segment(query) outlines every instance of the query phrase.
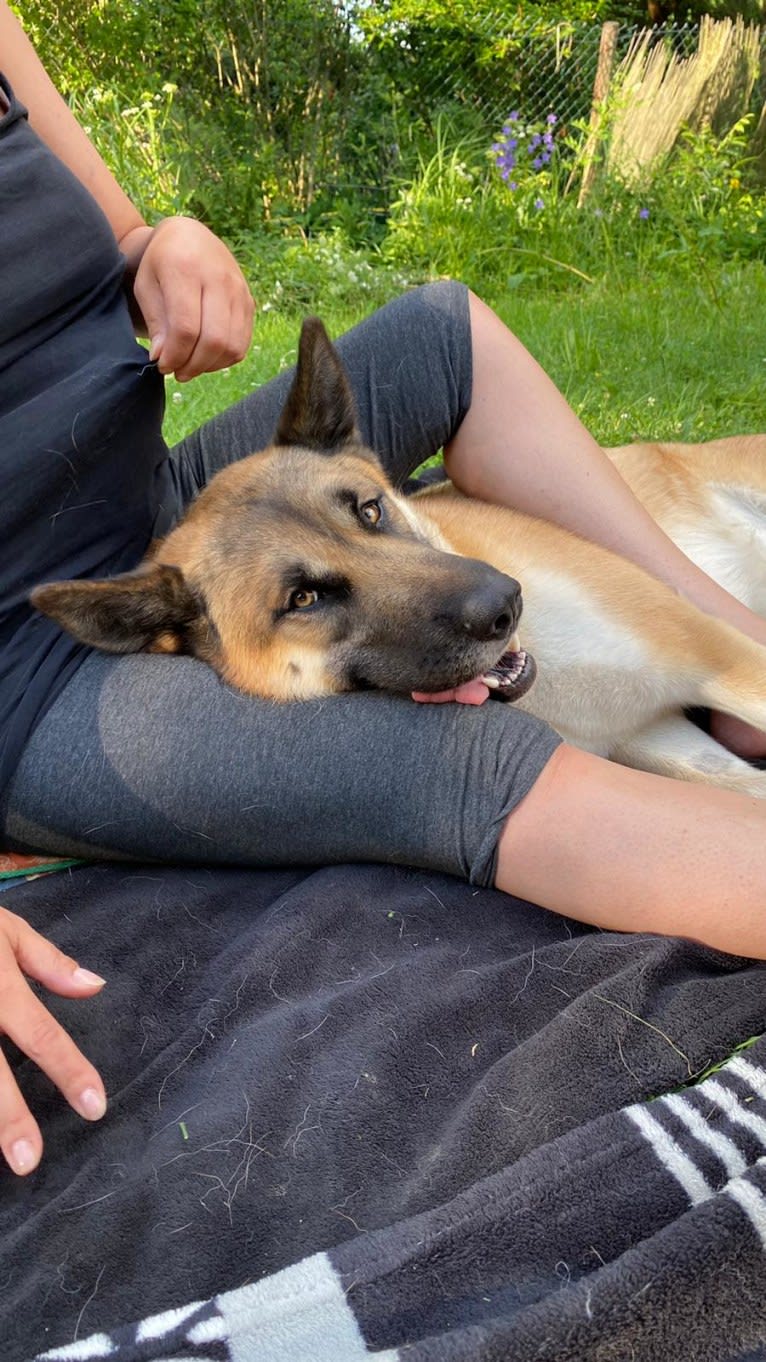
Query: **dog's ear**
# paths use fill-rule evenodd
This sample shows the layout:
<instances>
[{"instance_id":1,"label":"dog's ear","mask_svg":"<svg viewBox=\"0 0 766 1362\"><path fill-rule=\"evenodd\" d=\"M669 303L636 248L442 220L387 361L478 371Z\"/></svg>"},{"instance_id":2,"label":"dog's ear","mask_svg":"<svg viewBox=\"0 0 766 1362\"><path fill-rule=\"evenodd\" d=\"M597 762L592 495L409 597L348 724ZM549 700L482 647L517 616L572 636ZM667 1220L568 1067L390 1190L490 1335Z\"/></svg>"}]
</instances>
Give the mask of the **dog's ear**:
<instances>
[{"instance_id":1,"label":"dog's ear","mask_svg":"<svg viewBox=\"0 0 766 1362\"><path fill-rule=\"evenodd\" d=\"M190 590L179 567L161 564L149 564L134 571L105 580L77 580L41 585L31 593L31 603L42 613L53 619L77 639L96 648L112 653L131 653L144 651L185 652L190 631L203 613L199 598Z\"/></svg>"},{"instance_id":2,"label":"dog's ear","mask_svg":"<svg viewBox=\"0 0 766 1362\"><path fill-rule=\"evenodd\" d=\"M350 443L359 440L354 403L343 365L320 319L315 316L304 320L301 332L296 372L277 427L275 445L300 446L324 453L334 453Z\"/></svg>"}]
</instances>

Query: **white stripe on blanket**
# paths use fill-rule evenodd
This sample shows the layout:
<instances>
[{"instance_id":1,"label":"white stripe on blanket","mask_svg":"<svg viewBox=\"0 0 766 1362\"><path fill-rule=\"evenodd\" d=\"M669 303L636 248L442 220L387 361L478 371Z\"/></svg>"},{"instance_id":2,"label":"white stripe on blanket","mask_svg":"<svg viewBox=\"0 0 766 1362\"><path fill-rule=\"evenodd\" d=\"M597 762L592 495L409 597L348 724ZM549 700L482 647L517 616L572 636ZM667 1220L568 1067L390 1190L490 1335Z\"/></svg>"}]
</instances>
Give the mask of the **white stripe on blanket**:
<instances>
[{"instance_id":1,"label":"white stripe on blanket","mask_svg":"<svg viewBox=\"0 0 766 1362\"><path fill-rule=\"evenodd\" d=\"M672 1094L661 1099L661 1104L669 1109L687 1128L694 1138L711 1149L723 1165L729 1178L741 1176L747 1168L747 1161L732 1140L724 1134L711 1128L707 1121L688 1101L677 1094Z\"/></svg>"},{"instance_id":2,"label":"white stripe on blanket","mask_svg":"<svg viewBox=\"0 0 766 1362\"><path fill-rule=\"evenodd\" d=\"M730 1060L726 1067L728 1072L737 1075L749 1085L759 1097L766 1098L766 1073L764 1069L754 1064L741 1056L737 1056Z\"/></svg>"},{"instance_id":3,"label":"white stripe on blanket","mask_svg":"<svg viewBox=\"0 0 766 1362\"><path fill-rule=\"evenodd\" d=\"M766 1147L766 1121L753 1112L743 1109L737 1096L729 1089L725 1087L718 1081L711 1078L704 1082L704 1094L709 1098L723 1111L732 1123L750 1131L759 1141L762 1145Z\"/></svg>"},{"instance_id":4,"label":"white stripe on blanket","mask_svg":"<svg viewBox=\"0 0 766 1362\"><path fill-rule=\"evenodd\" d=\"M258 1282L218 1296L215 1304L228 1324L230 1337L229 1347L232 1362L251 1362L256 1355L259 1362L340 1362L370 1362L371 1357L337 1275L327 1255L321 1252ZM373 1353L377 1362L398 1362L398 1349Z\"/></svg>"},{"instance_id":5,"label":"white stripe on blanket","mask_svg":"<svg viewBox=\"0 0 766 1362\"><path fill-rule=\"evenodd\" d=\"M687 1194L692 1204L696 1205L713 1195L713 1190L696 1164L687 1156L673 1137L649 1114L644 1106L635 1105L625 1109L625 1113L637 1126L651 1146L660 1162L679 1183Z\"/></svg>"},{"instance_id":6,"label":"white stripe on blanket","mask_svg":"<svg viewBox=\"0 0 766 1362\"><path fill-rule=\"evenodd\" d=\"M327 1255L319 1253L260 1281L219 1295L211 1303L200 1302L154 1315L141 1322L135 1329L135 1344L174 1336L173 1357L180 1358L174 1347L185 1319L191 1320L183 1341L196 1348L215 1341L224 1341L230 1362L308 1362L398 1362L399 1351L388 1349L372 1353L368 1350L339 1279ZM103 1333L46 1353L40 1362L94 1362L118 1352L118 1344Z\"/></svg>"}]
</instances>

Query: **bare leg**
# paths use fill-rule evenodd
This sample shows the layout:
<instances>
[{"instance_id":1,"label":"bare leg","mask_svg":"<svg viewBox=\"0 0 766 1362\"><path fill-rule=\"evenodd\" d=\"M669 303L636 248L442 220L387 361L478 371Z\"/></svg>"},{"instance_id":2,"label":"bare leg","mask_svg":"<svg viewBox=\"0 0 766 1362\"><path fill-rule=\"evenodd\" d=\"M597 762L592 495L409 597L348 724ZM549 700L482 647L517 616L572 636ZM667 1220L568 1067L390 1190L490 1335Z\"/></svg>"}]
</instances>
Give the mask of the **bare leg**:
<instances>
[{"instance_id":1,"label":"bare leg","mask_svg":"<svg viewBox=\"0 0 766 1362\"><path fill-rule=\"evenodd\" d=\"M506 821L498 846L497 887L558 912L607 929L630 932L652 932L690 938L726 952L766 959L766 809L760 800L706 786L694 785L622 767L563 744L552 756L528 795Z\"/></svg>"},{"instance_id":2,"label":"bare leg","mask_svg":"<svg viewBox=\"0 0 766 1362\"><path fill-rule=\"evenodd\" d=\"M621 554L664 581L704 611L725 620L760 643L766 644L766 623L709 578L676 547L644 509L540 366L491 310L472 294L470 298L474 369L472 404L456 435L445 450L445 464L452 479L461 490L485 500L503 503L555 522ZM744 755L766 754L766 742L763 735L732 718L715 735Z\"/></svg>"}]
</instances>

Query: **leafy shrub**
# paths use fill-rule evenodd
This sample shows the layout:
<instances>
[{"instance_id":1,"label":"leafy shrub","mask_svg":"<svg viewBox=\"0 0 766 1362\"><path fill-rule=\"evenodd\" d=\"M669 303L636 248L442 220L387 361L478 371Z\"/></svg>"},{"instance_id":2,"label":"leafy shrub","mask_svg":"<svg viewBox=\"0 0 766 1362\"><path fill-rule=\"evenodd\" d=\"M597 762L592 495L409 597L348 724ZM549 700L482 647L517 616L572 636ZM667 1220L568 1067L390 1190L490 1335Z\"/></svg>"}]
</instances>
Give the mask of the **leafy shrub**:
<instances>
[{"instance_id":1,"label":"leafy shrub","mask_svg":"<svg viewBox=\"0 0 766 1362\"><path fill-rule=\"evenodd\" d=\"M166 81L159 90L143 89L130 100L115 86L99 86L72 95L70 102L75 114L112 169L121 186L147 219L188 211L191 194L182 181L182 160L179 147L179 129L174 109L175 85Z\"/></svg>"},{"instance_id":2,"label":"leafy shrub","mask_svg":"<svg viewBox=\"0 0 766 1362\"><path fill-rule=\"evenodd\" d=\"M722 139L709 132L687 134L656 175L628 186L603 175L581 208L577 205L577 170L585 129L575 126L562 135L555 121L529 122L514 110L491 149L471 139L455 144L448 123L437 126L436 151L402 189L392 208L383 254L400 268L419 275L457 274L484 293L541 283L553 288L607 276L615 284L665 263L675 270L704 274L707 262L766 256L766 197L750 178L747 148L749 120L744 118Z\"/></svg>"},{"instance_id":3,"label":"leafy shrub","mask_svg":"<svg viewBox=\"0 0 766 1362\"><path fill-rule=\"evenodd\" d=\"M751 179L748 145L751 115L739 121L724 137L718 138L709 130L684 134L680 147L669 163L647 188L645 198L652 204L658 232L671 241L676 240L682 252L693 260L713 256L722 259L763 257L766 253L766 196Z\"/></svg>"},{"instance_id":4,"label":"leafy shrub","mask_svg":"<svg viewBox=\"0 0 766 1362\"><path fill-rule=\"evenodd\" d=\"M272 311L305 313L329 311L361 314L373 310L409 286L411 277L373 252L360 250L350 245L340 231L296 240L270 233L246 234L234 238L232 245L250 281L261 313Z\"/></svg>"}]
</instances>

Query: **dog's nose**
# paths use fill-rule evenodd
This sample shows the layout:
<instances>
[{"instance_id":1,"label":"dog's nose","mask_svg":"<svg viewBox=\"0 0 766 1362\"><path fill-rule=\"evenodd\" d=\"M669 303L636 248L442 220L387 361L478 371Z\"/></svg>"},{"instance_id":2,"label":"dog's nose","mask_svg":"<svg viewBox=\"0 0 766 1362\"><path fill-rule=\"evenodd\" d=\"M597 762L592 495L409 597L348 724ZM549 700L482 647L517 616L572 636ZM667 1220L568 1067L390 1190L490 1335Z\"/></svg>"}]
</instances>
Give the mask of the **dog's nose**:
<instances>
[{"instance_id":1,"label":"dog's nose","mask_svg":"<svg viewBox=\"0 0 766 1362\"><path fill-rule=\"evenodd\" d=\"M476 590L463 600L461 616L462 628L472 637L479 641L487 642L503 638L515 628L521 612L521 587L513 579L505 578L502 586L495 584L484 586Z\"/></svg>"}]
</instances>

